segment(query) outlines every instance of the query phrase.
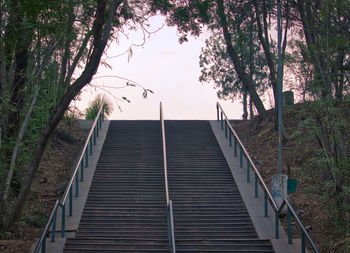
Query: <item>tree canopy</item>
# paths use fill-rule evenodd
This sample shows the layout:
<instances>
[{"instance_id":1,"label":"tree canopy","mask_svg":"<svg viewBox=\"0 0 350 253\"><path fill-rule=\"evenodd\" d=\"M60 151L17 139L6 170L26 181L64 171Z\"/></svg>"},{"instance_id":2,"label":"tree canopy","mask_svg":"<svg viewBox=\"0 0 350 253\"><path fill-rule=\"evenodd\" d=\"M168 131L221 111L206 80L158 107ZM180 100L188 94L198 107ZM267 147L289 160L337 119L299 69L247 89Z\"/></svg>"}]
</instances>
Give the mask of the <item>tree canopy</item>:
<instances>
[{"instance_id":1,"label":"tree canopy","mask_svg":"<svg viewBox=\"0 0 350 253\"><path fill-rule=\"evenodd\" d=\"M18 221L41 158L51 136L70 104L79 94L84 86L89 84L97 70L104 52L110 43L124 31L146 23L150 16L158 14L166 16L168 25L176 26L180 34L179 42L186 42L189 35L198 36L205 29L212 32L200 57L201 71L200 81L211 82L219 89L219 97L232 99L243 94L246 100L248 95L259 115L263 117L266 113L262 97L266 94L266 90L271 89L277 103L276 12L276 2L271 0L195 0L191 1L175 0L148 0L144 1L112 0L50 0L46 1L30 0L0 0L0 147L1 151L0 174L0 188L1 228L8 229ZM346 0L282 0L283 55L285 72L295 76L294 88L313 98L328 98L343 101L348 94L350 77L350 17L349 12L350 2Z\"/></svg>"}]
</instances>

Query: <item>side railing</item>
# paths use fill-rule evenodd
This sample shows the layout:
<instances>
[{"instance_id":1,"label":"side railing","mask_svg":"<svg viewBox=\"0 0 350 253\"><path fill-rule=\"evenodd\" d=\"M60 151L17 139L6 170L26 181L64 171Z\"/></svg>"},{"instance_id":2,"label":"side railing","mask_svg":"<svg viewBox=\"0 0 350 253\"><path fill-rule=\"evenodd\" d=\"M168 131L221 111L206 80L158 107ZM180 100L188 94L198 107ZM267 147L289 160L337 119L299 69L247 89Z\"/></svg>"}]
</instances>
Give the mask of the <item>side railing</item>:
<instances>
[{"instance_id":1,"label":"side railing","mask_svg":"<svg viewBox=\"0 0 350 253\"><path fill-rule=\"evenodd\" d=\"M168 180L167 165L166 144L165 129L163 113L162 103L160 103L160 116L162 135L163 160L164 162L164 172L165 188L166 194L167 214L168 232L168 236L170 249L172 253L176 253L175 237L174 228L173 207L172 201L169 196Z\"/></svg>"},{"instance_id":2,"label":"side railing","mask_svg":"<svg viewBox=\"0 0 350 253\"><path fill-rule=\"evenodd\" d=\"M66 223L66 205L68 199L68 216L72 217L73 213L73 204L74 200L73 193L73 184L75 187L75 198L79 197L79 183L84 181L84 168L88 167L89 158L93 153L93 146L96 145L96 139L99 135L99 132L102 127L102 121L104 121L103 96L102 98L99 109L85 143L82 151L75 168L74 169L71 174L70 179L67 184L63 195L61 200L57 200L52 210L48 220L37 243L35 248L34 253L38 253L41 250L42 253L46 253L46 238L49 233L49 230L51 226L50 242L55 242L56 232L56 223L57 213L59 206L61 209L61 237L64 238L66 231L65 227Z\"/></svg>"},{"instance_id":3,"label":"side railing","mask_svg":"<svg viewBox=\"0 0 350 253\"><path fill-rule=\"evenodd\" d=\"M292 245L292 224L291 217L294 217L301 231L301 252L304 253L306 252L305 236L311 247L315 253L319 253L319 252L313 241L303 225L294 209L291 204L287 198L284 199L279 207L276 203L266 185L261 175L255 165L246 149L237 134L232 127L227 116L218 102L217 105L217 120L221 125L221 129L225 132L225 137L229 139L229 146L233 145L234 151L234 156L237 157L238 155L238 148L239 150L239 159L240 167L243 168L243 156L246 160L246 177L247 183L251 183L251 170L254 176L255 198L258 198L259 194L258 186L260 185L264 193L264 216L267 217L269 216L268 209L268 202L270 203L275 214L275 236L278 240L280 236L279 229L279 215L284 207L287 206L288 243Z\"/></svg>"}]
</instances>

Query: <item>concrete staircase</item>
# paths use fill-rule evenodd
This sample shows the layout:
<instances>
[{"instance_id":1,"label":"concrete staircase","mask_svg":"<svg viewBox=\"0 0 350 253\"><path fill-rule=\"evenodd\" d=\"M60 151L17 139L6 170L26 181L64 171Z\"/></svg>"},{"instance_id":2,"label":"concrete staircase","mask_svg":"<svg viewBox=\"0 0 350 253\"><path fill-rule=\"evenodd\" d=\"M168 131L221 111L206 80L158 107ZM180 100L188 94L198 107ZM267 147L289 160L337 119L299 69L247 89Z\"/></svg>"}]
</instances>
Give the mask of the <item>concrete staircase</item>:
<instances>
[{"instance_id":1,"label":"concrete staircase","mask_svg":"<svg viewBox=\"0 0 350 253\"><path fill-rule=\"evenodd\" d=\"M67 240L64 252L118 252L122 253L169 252L167 233L166 207L160 127L159 121L111 121L104 145L101 153L76 236Z\"/></svg>"},{"instance_id":2,"label":"concrete staircase","mask_svg":"<svg viewBox=\"0 0 350 253\"><path fill-rule=\"evenodd\" d=\"M229 168L208 122L204 121L166 121L168 167L169 189L170 195L174 205L174 214L175 232L177 252L269 252L273 252L270 240L259 240L257 234L234 181Z\"/></svg>"},{"instance_id":3,"label":"concrete staircase","mask_svg":"<svg viewBox=\"0 0 350 253\"><path fill-rule=\"evenodd\" d=\"M159 121L111 121L107 136L98 163L76 236L67 240L64 252L132 252L136 253L155 252L170 252L168 238L162 150L161 145L161 131ZM174 216L176 244L177 252L273 252L270 241L259 239L237 188L225 159L207 121L166 121L166 128L169 188L171 198L174 204Z\"/></svg>"}]
</instances>

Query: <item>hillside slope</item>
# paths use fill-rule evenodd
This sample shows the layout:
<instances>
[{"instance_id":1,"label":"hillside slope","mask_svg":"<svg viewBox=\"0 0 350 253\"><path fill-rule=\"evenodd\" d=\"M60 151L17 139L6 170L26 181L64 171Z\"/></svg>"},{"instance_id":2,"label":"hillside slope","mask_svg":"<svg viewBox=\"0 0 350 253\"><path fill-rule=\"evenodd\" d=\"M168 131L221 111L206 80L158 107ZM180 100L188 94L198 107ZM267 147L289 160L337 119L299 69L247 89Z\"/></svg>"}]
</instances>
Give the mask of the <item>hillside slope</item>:
<instances>
[{"instance_id":1,"label":"hillside slope","mask_svg":"<svg viewBox=\"0 0 350 253\"><path fill-rule=\"evenodd\" d=\"M7 253L23 253L28 252L32 244L39 238L43 228L45 225L57 198L63 193L65 184L68 179L69 172L73 163L81 149L85 138L88 132L80 129L77 121L64 119L55 131L53 136L38 169L34 182L19 225L17 230L13 232L0 233L0 252Z\"/></svg>"},{"instance_id":2,"label":"hillside slope","mask_svg":"<svg viewBox=\"0 0 350 253\"><path fill-rule=\"evenodd\" d=\"M345 235L343 229L336 226L332 221L330 210L326 208L327 197L322 192L315 190L323 187L319 185L323 177L318 171L316 166L312 168L311 163L314 159L320 159L317 152L319 145L315 137L303 130L303 123L307 118L305 113L308 109L309 105L303 104L299 104L288 107L284 112L284 122L285 134L288 140L283 145L283 167L284 173L290 178L298 179L297 192L289 195L293 204L299 212L299 215L304 225L313 227L309 234L315 242L320 252L350 252L349 244L350 238ZM268 186L271 190L271 177L277 173L278 160L277 139L277 132L275 127L274 114L272 110L268 112L268 117L262 121L256 118L252 120L240 121L231 121L231 124L241 139L253 159L259 163L258 167ZM300 239L300 234L295 225L293 228L293 236ZM349 144L349 139L346 140Z\"/></svg>"}]
</instances>

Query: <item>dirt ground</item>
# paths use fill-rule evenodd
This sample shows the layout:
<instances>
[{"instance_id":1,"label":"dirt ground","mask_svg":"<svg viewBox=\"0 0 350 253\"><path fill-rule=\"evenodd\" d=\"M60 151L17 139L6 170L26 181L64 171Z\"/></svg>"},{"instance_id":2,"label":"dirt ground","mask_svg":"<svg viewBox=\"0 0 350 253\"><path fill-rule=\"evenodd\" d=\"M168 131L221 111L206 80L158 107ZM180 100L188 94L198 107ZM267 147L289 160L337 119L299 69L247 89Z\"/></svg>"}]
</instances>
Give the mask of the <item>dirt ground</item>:
<instances>
[{"instance_id":1,"label":"dirt ground","mask_svg":"<svg viewBox=\"0 0 350 253\"><path fill-rule=\"evenodd\" d=\"M30 247L39 237L57 198L63 193L64 187L64 183L68 180L67 176L72 166L73 161L80 152L85 138L88 132L80 130L77 121L63 120L55 132L50 144L42 160L34 181L30 195L25 208L23 217L16 232L10 232L1 235L0 246L0 252L7 253L22 253L29 252Z\"/></svg>"}]
</instances>

